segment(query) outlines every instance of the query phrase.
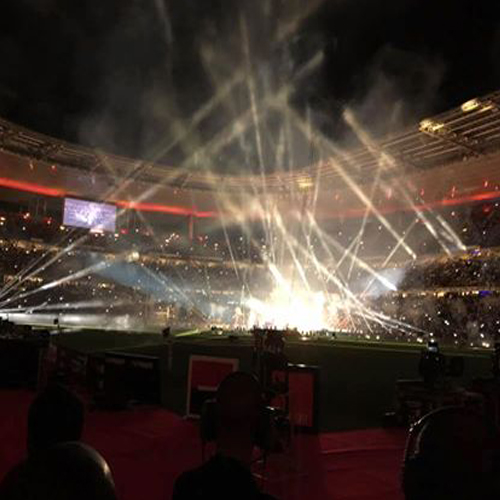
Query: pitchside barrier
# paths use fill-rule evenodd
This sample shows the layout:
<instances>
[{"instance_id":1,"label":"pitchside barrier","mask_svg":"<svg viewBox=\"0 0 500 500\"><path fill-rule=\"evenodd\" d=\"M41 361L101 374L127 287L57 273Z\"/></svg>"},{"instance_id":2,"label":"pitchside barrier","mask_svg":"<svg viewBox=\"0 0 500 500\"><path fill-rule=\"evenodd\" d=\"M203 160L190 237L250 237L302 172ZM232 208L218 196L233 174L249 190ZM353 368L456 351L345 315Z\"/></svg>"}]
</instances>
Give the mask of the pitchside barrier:
<instances>
[{"instance_id":1,"label":"pitchside barrier","mask_svg":"<svg viewBox=\"0 0 500 500\"><path fill-rule=\"evenodd\" d=\"M53 378L56 373L57 367L58 347L49 341L49 345L40 352L40 358L38 374L38 381L37 386L38 390L45 388L49 381Z\"/></svg>"},{"instance_id":2,"label":"pitchside barrier","mask_svg":"<svg viewBox=\"0 0 500 500\"><path fill-rule=\"evenodd\" d=\"M189 358L188 375L186 406L186 414L188 417L199 418L205 401L214 397L219 385L226 376L233 372L238 370L239 364L239 360L235 358L214 357L208 356L191 355Z\"/></svg>"},{"instance_id":3,"label":"pitchside barrier","mask_svg":"<svg viewBox=\"0 0 500 500\"><path fill-rule=\"evenodd\" d=\"M482 396L483 409L486 414L490 416L492 422L497 430L500 431L500 380L495 377L481 377L473 380L472 389L474 391Z\"/></svg>"},{"instance_id":4,"label":"pitchside barrier","mask_svg":"<svg viewBox=\"0 0 500 500\"><path fill-rule=\"evenodd\" d=\"M104 396L105 372L106 362L104 353L93 353L89 355L87 363L87 382L86 384L92 394L96 397Z\"/></svg>"},{"instance_id":5,"label":"pitchside barrier","mask_svg":"<svg viewBox=\"0 0 500 500\"><path fill-rule=\"evenodd\" d=\"M40 369L46 348L46 342L32 341L21 339L8 339L0 338L0 387L20 387L35 388L39 385Z\"/></svg>"},{"instance_id":6,"label":"pitchside barrier","mask_svg":"<svg viewBox=\"0 0 500 500\"><path fill-rule=\"evenodd\" d=\"M84 395L92 394L99 405L111 408L125 408L131 401L143 404L160 404L160 363L158 357L124 353L120 352L111 352L87 354L59 346L51 346L45 351L41 365L38 388L44 387L50 378L56 377L75 392Z\"/></svg>"},{"instance_id":7,"label":"pitchside barrier","mask_svg":"<svg viewBox=\"0 0 500 500\"><path fill-rule=\"evenodd\" d=\"M56 372L58 377L65 381L63 382L77 392L83 392L86 388L88 355L77 351L59 346L57 349L57 353Z\"/></svg>"},{"instance_id":8,"label":"pitchside barrier","mask_svg":"<svg viewBox=\"0 0 500 500\"><path fill-rule=\"evenodd\" d=\"M482 405L482 398L480 394L473 391L465 390L459 386L447 385L430 389L419 379L411 380L398 380L396 384L396 412L398 416L398 420L405 425L410 425L417 421L426 414L436 409L446 406L469 406Z\"/></svg>"},{"instance_id":9,"label":"pitchside barrier","mask_svg":"<svg viewBox=\"0 0 500 500\"><path fill-rule=\"evenodd\" d=\"M111 407L117 408L126 407L128 403L132 402L159 405L161 400L160 393L160 362L158 357L117 352L105 352L104 381L104 402Z\"/></svg>"},{"instance_id":10,"label":"pitchside barrier","mask_svg":"<svg viewBox=\"0 0 500 500\"><path fill-rule=\"evenodd\" d=\"M97 392L98 388L96 380L103 379L103 371L97 375L98 369L98 358L102 359L101 365L103 366L104 355L98 354L87 354L71 349L50 343L43 353L40 366L39 375L38 389L44 388L50 380L57 380L63 383L78 393L85 393L89 391L93 393ZM100 389L103 390L102 383Z\"/></svg>"}]
</instances>

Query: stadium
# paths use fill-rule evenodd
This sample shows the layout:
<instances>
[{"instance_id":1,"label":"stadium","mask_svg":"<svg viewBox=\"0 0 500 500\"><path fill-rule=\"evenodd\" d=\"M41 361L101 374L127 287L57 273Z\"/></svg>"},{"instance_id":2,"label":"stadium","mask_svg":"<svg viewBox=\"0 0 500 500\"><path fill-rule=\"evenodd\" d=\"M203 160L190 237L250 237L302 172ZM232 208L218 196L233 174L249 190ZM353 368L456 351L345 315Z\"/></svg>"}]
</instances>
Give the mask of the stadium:
<instances>
[{"instance_id":1,"label":"stadium","mask_svg":"<svg viewBox=\"0 0 500 500\"><path fill-rule=\"evenodd\" d=\"M14 85L0 70L0 402L0 441L0 497L63 500L100 496L78 475L84 461L89 483L94 472L107 500L209 498L277 498L285 500L336 498L367 500L441 498L462 499L448 491L474 491L472 498L497 498L477 491L499 491L496 459L500 426L500 91L494 78L474 87L470 81L483 77L474 58L455 54L458 76L423 42L421 54L377 40L391 11L363 7L381 22L347 42L339 23L354 7L313 0L226 8L179 6L155 0L153 23L135 3L119 22L103 7L92 13L97 42L83 34L63 16L53 22L34 54L59 54L61 69L81 44L80 59L66 73L76 94L64 97L64 84L44 95L44 71L20 43L9 57L30 61ZM32 20L47 22L58 0L48 0ZM424 497L410 494L424 483L410 478L432 471ZM31 115L29 91L38 72L41 88ZM429 440L440 444L425 455L425 437L436 421L441 426ZM415 33L404 40L421 40L423 19L415 14ZM61 25L74 46L68 49L55 34ZM367 61L361 48L372 43L378 48ZM449 488L444 496L426 494L437 485ZM57 98L69 106L57 111Z\"/></svg>"},{"instance_id":2,"label":"stadium","mask_svg":"<svg viewBox=\"0 0 500 500\"><path fill-rule=\"evenodd\" d=\"M297 171L276 173L268 176L224 176L223 181L212 174L182 174L180 169L110 155L59 141L2 121L2 197L1 236L3 282L0 313L5 320L38 328L55 328L65 346L83 348L85 352L139 344L165 344L161 332L168 328L179 334L178 342L197 341L209 350L231 337L250 347L253 327L283 330L291 346L300 345L293 361L303 363L307 357L304 340L319 351L345 343L356 348L375 346L409 350L414 356L430 339L480 358L492 348L500 330L499 301L498 206L500 183L496 166L500 153L500 92L467 101L453 110L420 122L399 135L375 142L360 132L364 144L352 151L341 151L326 143L333 156ZM397 376L394 372L382 403L365 411L379 418L389 406ZM185 398L172 403L180 412ZM416 362L404 370L415 371Z\"/></svg>"},{"instance_id":3,"label":"stadium","mask_svg":"<svg viewBox=\"0 0 500 500\"><path fill-rule=\"evenodd\" d=\"M3 283L1 313L24 322L51 325L56 318L61 326L96 327L157 332L166 327L249 329L256 326L296 329L305 334L329 330L359 336L415 342L434 336L443 342L488 347L496 340L498 319L493 311L485 324L478 319L482 308L495 311L498 282L496 248L500 243L497 227L499 179L496 170L499 152L499 92L470 100L458 108L423 121L400 134L377 142L360 133L364 144L351 151L336 150L332 144L322 145L332 156L297 171L248 176L182 173L182 169L109 155L34 133L4 121L0 122L2 147L2 261ZM468 316L467 329L451 323L454 308ZM314 320L308 325L306 309L314 308Z\"/></svg>"}]
</instances>

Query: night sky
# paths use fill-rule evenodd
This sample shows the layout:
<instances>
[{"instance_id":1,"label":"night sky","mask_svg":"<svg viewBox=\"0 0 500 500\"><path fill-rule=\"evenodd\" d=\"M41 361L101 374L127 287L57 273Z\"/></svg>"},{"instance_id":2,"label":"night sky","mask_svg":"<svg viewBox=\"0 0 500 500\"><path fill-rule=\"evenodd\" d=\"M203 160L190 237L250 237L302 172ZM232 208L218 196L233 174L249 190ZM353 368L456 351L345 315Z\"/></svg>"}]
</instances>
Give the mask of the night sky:
<instances>
[{"instance_id":1,"label":"night sky","mask_svg":"<svg viewBox=\"0 0 500 500\"><path fill-rule=\"evenodd\" d=\"M307 0L3 0L0 27L0 115L12 121L47 134L121 154L147 158L160 156L162 161L178 165L251 106L246 78L201 122L187 131L193 115L241 68L251 68L258 101L294 81L288 103L304 117L308 117L315 128L341 144L349 145L352 139L341 116L346 105L354 111L362 124L374 135L385 135L479 95L500 89L500 2L449 0L326 0L317 8ZM277 160L292 166L306 165L320 153L309 150L303 140L289 140L286 154L276 158L276 144L284 137L287 121L281 112L270 108L259 122L265 138L263 147L266 168L272 169ZM225 172L256 168L255 130L250 129L207 160ZM304 79L293 80L304 63L320 52L324 61ZM311 6L311 13L286 32L285 28ZM249 58L246 66L243 32L247 34ZM165 148L180 134L185 138L176 146Z\"/></svg>"}]
</instances>

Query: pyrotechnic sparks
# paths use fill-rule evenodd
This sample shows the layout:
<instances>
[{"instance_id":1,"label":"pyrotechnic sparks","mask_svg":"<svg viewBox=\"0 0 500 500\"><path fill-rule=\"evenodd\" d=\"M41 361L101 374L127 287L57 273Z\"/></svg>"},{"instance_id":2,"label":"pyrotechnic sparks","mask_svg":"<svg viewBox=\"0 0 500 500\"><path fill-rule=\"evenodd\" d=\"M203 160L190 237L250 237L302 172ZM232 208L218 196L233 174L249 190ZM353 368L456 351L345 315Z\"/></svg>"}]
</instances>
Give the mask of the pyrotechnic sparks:
<instances>
[{"instance_id":1,"label":"pyrotechnic sparks","mask_svg":"<svg viewBox=\"0 0 500 500\"><path fill-rule=\"evenodd\" d=\"M276 31L270 38L272 61L261 62L251 21L242 11L235 26L238 60L204 47L201 54L214 93L185 120L172 113L171 132L150 149L145 162L135 161L122 170L105 154L90 170L111 180L92 199L118 205L117 217L124 224L111 234L82 233L56 221L61 233L47 243L33 240L29 252L14 244L12 253L19 264L9 270L0 289L0 314L72 316L75 322L85 323L85 317L115 316L121 325L136 325L129 317L158 323L217 324L250 328L256 325L309 331L332 330L378 336L382 333L412 339L431 333L443 315L436 305L434 323L414 297L426 298L423 292L413 292L412 272L421 265L426 243L449 260L464 258L468 249L463 235L470 231L437 211L446 206L445 201L423 203L423 190L405 176L406 160L376 140L351 109L344 109L343 118L353 136L364 148L361 155L348 152L337 139L321 131L310 105L302 112L292 102L301 85L323 64L323 48L315 47L292 64L288 37L295 36L301 22L322 3L316 0L292 17L278 21ZM162 230L162 221L151 222L140 210L146 207L158 214L188 218L188 236ZM245 168L249 175L224 175L229 166L218 164L230 156L235 142L245 154ZM450 128L444 119L423 119L417 127L426 138L446 136ZM191 198L186 207L165 211L160 198L165 185L176 195ZM461 106L462 115L486 114L494 110L492 102L474 99ZM176 168L161 167L155 163L180 150L183 154ZM173 44L167 12L158 8L167 44ZM198 233L195 223L201 214L217 215ZM395 210L387 210L379 198L397 198ZM361 170L362 156L373 159L373 170ZM342 198L348 199L357 215L350 220ZM200 128L209 121L217 124L200 134ZM154 180L132 189L150 174ZM62 197L61 190L48 190L45 194ZM274 63L286 71L276 76ZM209 198L210 212L201 206ZM441 323L451 327L447 317Z\"/></svg>"},{"instance_id":2,"label":"pyrotechnic sparks","mask_svg":"<svg viewBox=\"0 0 500 500\"><path fill-rule=\"evenodd\" d=\"M335 330L338 326L337 310L339 298L325 297L322 292L309 292L301 290L288 290L283 287L278 287L263 301L252 297L244 304L249 310L247 328L255 326L283 329L295 329L301 332L311 332L323 330Z\"/></svg>"}]
</instances>

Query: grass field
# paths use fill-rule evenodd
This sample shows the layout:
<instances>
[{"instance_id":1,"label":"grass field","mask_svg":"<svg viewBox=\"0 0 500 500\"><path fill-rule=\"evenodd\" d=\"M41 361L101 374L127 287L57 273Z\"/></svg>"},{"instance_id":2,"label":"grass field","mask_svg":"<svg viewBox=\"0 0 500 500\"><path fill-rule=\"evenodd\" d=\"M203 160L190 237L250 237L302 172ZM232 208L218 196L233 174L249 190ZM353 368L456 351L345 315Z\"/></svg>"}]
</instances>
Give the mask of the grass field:
<instances>
[{"instance_id":1,"label":"grass field","mask_svg":"<svg viewBox=\"0 0 500 500\"><path fill-rule=\"evenodd\" d=\"M320 427L323 431L381 426L384 413L393 407L395 384L398 379L418 378L418 363L422 346L393 343L346 341L293 341L287 342L285 351L290 362L318 366L320 370L320 394L319 399ZM100 352L111 350L158 356L161 362L162 400L164 406L180 414L185 412L186 393L189 356L193 354L238 358L242 370L251 370L253 340L249 337L231 341L225 336L217 336L210 333L178 331L173 340L173 364L171 373L167 371L168 343L160 334L141 334L90 330L59 335L56 341L59 345L85 353ZM490 352L452 349L444 351L446 355L462 355L465 359L464 385L473 377L490 375Z\"/></svg>"}]
</instances>

